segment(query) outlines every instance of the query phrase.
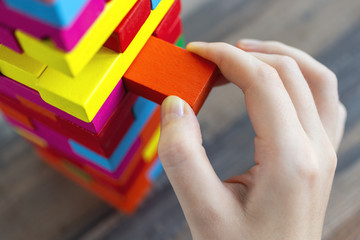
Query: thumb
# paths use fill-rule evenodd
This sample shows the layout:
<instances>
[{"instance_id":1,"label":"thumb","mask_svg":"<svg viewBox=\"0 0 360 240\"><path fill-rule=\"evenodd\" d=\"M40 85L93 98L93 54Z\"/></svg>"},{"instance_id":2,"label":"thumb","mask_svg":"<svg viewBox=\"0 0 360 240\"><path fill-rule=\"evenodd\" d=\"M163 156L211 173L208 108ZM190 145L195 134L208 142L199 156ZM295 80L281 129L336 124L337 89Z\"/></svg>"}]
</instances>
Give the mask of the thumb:
<instances>
[{"instance_id":1,"label":"thumb","mask_svg":"<svg viewBox=\"0 0 360 240\"><path fill-rule=\"evenodd\" d=\"M162 163L166 173L172 185L187 218L191 218L190 214L195 214L197 210L204 206L204 201L218 198L218 190L223 187L222 183L214 171L206 155L206 153L202 145L201 135L199 125L196 117L193 111L189 105L179 98L174 96L170 96L163 101L161 108L161 116L162 120L160 137L158 149L159 157Z\"/></svg>"}]
</instances>

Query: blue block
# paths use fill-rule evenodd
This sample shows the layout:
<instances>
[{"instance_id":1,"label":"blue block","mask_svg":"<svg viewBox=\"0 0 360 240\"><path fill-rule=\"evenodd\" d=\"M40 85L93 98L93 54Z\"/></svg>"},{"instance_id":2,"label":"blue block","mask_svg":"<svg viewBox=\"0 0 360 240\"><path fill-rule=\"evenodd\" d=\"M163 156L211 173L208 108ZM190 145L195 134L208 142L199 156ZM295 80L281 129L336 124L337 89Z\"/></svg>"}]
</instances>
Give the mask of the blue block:
<instances>
[{"instance_id":1,"label":"blue block","mask_svg":"<svg viewBox=\"0 0 360 240\"><path fill-rule=\"evenodd\" d=\"M153 10L157 7L161 0L151 0L151 9Z\"/></svg>"},{"instance_id":2,"label":"blue block","mask_svg":"<svg viewBox=\"0 0 360 240\"><path fill-rule=\"evenodd\" d=\"M163 168L161 163L158 157L155 162L149 171L147 175L147 178L152 182L153 182L157 179L158 179L162 172L163 172Z\"/></svg>"},{"instance_id":3,"label":"blue block","mask_svg":"<svg viewBox=\"0 0 360 240\"><path fill-rule=\"evenodd\" d=\"M157 104L143 98L139 97L134 105L133 110L136 119L122 140L119 144L110 158L106 158L96 153L84 146L72 140L69 141L71 147L75 153L91 162L104 169L111 172L114 172L125 156L127 152L139 135L145 126L147 122L156 110Z\"/></svg>"},{"instance_id":4,"label":"blue block","mask_svg":"<svg viewBox=\"0 0 360 240\"><path fill-rule=\"evenodd\" d=\"M86 6L89 0L56 0L52 3L48 3L38 0L4 0L5 4L16 11L35 19L53 26L58 27L63 27L70 26L74 22L76 18Z\"/></svg>"}]
</instances>

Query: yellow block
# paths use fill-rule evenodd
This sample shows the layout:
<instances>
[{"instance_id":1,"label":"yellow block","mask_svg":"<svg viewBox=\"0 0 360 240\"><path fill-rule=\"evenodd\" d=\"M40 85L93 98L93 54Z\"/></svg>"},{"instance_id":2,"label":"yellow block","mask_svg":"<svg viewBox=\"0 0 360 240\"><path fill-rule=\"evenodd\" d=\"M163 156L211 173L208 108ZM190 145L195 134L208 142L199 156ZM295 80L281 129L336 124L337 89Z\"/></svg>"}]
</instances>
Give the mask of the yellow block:
<instances>
[{"instance_id":1,"label":"yellow block","mask_svg":"<svg viewBox=\"0 0 360 240\"><path fill-rule=\"evenodd\" d=\"M145 162L150 162L155 156L157 152L157 148L159 140L160 134L160 125L156 130L146 146L144 150L142 155Z\"/></svg>"},{"instance_id":2,"label":"yellow block","mask_svg":"<svg viewBox=\"0 0 360 240\"><path fill-rule=\"evenodd\" d=\"M37 79L46 68L46 66L38 61L30 57L24 53L20 54L8 48L3 45L0 45L0 72L4 75L17 81L31 88L36 88Z\"/></svg>"},{"instance_id":3,"label":"yellow block","mask_svg":"<svg viewBox=\"0 0 360 240\"><path fill-rule=\"evenodd\" d=\"M75 76L79 74L83 68L87 65L92 58L98 51L114 30L121 21L136 3L136 0L112 0L106 4L105 8L94 23L85 34L71 52L65 52L56 48L56 47L50 40L41 40L33 37L25 33L20 30L16 30L15 34L21 46L28 55L58 70L71 76Z\"/></svg>"},{"instance_id":4,"label":"yellow block","mask_svg":"<svg viewBox=\"0 0 360 240\"><path fill-rule=\"evenodd\" d=\"M40 77L37 89L44 101L86 122L91 122L103 104L133 61L145 44L167 12L174 1L175 0L162 0L157 7L151 14L125 52L120 54L103 47L99 51L79 75L73 78L50 67L48 67Z\"/></svg>"},{"instance_id":5,"label":"yellow block","mask_svg":"<svg viewBox=\"0 0 360 240\"><path fill-rule=\"evenodd\" d=\"M39 146L44 147L44 148L48 146L47 141L40 137L24 129L19 128L15 128L15 130L18 134L26 139L31 142Z\"/></svg>"}]
</instances>

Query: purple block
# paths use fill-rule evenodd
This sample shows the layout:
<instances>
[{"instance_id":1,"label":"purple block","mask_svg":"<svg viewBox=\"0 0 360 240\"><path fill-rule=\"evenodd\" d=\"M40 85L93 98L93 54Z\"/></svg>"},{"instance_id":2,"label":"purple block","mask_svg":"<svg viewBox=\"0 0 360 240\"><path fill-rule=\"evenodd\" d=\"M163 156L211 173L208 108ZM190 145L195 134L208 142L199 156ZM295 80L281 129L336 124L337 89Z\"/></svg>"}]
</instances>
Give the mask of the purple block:
<instances>
[{"instance_id":1,"label":"purple block","mask_svg":"<svg viewBox=\"0 0 360 240\"><path fill-rule=\"evenodd\" d=\"M74 47L101 13L104 8L105 4L105 0L90 0L87 5L82 11L72 25L68 26L65 28L57 28L44 23L21 14L6 7L2 0L0 0L0 23L12 29L19 29L37 38L41 39L48 38L52 39L59 48L64 50L68 52Z\"/></svg>"},{"instance_id":2,"label":"purple block","mask_svg":"<svg viewBox=\"0 0 360 240\"><path fill-rule=\"evenodd\" d=\"M13 30L6 28L8 27L2 26L0 23L0 44L1 44L19 53L22 53L23 51L14 35L14 34Z\"/></svg>"},{"instance_id":3,"label":"purple block","mask_svg":"<svg viewBox=\"0 0 360 240\"><path fill-rule=\"evenodd\" d=\"M113 113L117 106L121 101L125 95L125 88L123 87L122 80L120 80L99 111L94 118L92 122L88 123L81 120L61 110L50 105L43 100L38 92L30 88L11 79L4 76L0 75L0 92L14 99L17 99L16 94L23 97L67 120L73 123L94 133L99 133L105 125Z\"/></svg>"}]
</instances>

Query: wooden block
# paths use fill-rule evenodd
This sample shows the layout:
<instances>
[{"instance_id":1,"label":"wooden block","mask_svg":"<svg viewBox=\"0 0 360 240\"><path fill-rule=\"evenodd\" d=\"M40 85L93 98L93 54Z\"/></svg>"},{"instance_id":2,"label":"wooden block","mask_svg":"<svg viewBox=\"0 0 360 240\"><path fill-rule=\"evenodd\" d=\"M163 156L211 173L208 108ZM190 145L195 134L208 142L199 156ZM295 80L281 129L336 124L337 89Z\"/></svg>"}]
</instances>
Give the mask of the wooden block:
<instances>
[{"instance_id":1,"label":"wooden block","mask_svg":"<svg viewBox=\"0 0 360 240\"><path fill-rule=\"evenodd\" d=\"M181 35L183 31L182 26L182 22L180 17L178 17L170 28L167 29L167 31L162 31L155 35L158 38L173 44L178 40Z\"/></svg>"},{"instance_id":2,"label":"wooden block","mask_svg":"<svg viewBox=\"0 0 360 240\"><path fill-rule=\"evenodd\" d=\"M34 130L35 129L32 122L30 118L21 112L7 104L3 102L0 102L0 109L6 116L6 117L10 118L15 121L16 121L20 124L28 129Z\"/></svg>"},{"instance_id":3,"label":"wooden block","mask_svg":"<svg viewBox=\"0 0 360 240\"><path fill-rule=\"evenodd\" d=\"M134 212L135 210L144 198L150 189L151 185L150 181L142 175L133 179L135 180L127 186L129 189L126 194L120 192L113 188L108 186L102 182L99 182L92 178L88 182L89 178L84 178L74 173L64 166L64 162L68 162L65 164L74 165L74 163L66 159L59 156L52 151L50 151L46 148L37 147L37 151L44 161L46 161L48 164L86 189L90 191L102 199L109 204L120 210L125 212L129 214ZM81 171L77 165L74 167Z\"/></svg>"},{"instance_id":4,"label":"wooden block","mask_svg":"<svg viewBox=\"0 0 360 240\"><path fill-rule=\"evenodd\" d=\"M67 52L73 49L73 48L87 31L89 27L93 24L104 8L105 4L103 0L89 0L85 8L78 17L72 25L65 28L58 28L44 23L7 8L1 0L0 1L0 23L14 30L19 29L39 39L51 39L57 47Z\"/></svg>"},{"instance_id":5,"label":"wooden block","mask_svg":"<svg viewBox=\"0 0 360 240\"><path fill-rule=\"evenodd\" d=\"M82 169L75 165L67 161L63 161L62 164L65 169L70 173L74 174L77 177L81 179L86 182L89 182L93 181L92 177L86 172L82 170Z\"/></svg>"},{"instance_id":6,"label":"wooden block","mask_svg":"<svg viewBox=\"0 0 360 240\"><path fill-rule=\"evenodd\" d=\"M143 145L141 142L140 138L137 138L133 144L128 150L124 158L114 171L112 172L107 171L100 167L92 163L84 162L82 162L86 165L84 166L87 171L98 178L115 186L123 186L125 181L120 183L119 184L119 180L128 167L133 162L140 156L139 151L141 154L142 148L143 150Z\"/></svg>"},{"instance_id":7,"label":"wooden block","mask_svg":"<svg viewBox=\"0 0 360 240\"><path fill-rule=\"evenodd\" d=\"M134 152L130 152L134 155L129 156L129 149L125 159L117 166L116 171L110 172L92 164L88 164L87 170L108 182L112 183L113 185L117 185L121 186L126 184L134 171L136 171L139 164L138 161L143 161L142 154L145 148L147 143L152 136L156 128L159 124L160 120L157 113L160 113L160 107L156 107L158 108L150 119L146 124L140 135L140 138L137 139L139 145L137 147ZM131 148L135 146L133 145Z\"/></svg>"},{"instance_id":8,"label":"wooden block","mask_svg":"<svg viewBox=\"0 0 360 240\"><path fill-rule=\"evenodd\" d=\"M10 107L25 115L31 119L33 119L51 129L66 137L65 141L67 142L69 138L76 141L104 157L110 157L123 137L134 121L134 117L132 113L132 107L138 97L135 95L128 94L123 101L122 100L115 111L100 133L95 134L84 129L59 117L53 118L38 112L37 110L41 110L41 107L37 106L35 110L24 105L15 99L11 99L0 93L0 101ZM35 128L30 126L26 122L22 121L23 125L27 126L31 129L35 130Z\"/></svg>"},{"instance_id":9,"label":"wooden block","mask_svg":"<svg viewBox=\"0 0 360 240\"><path fill-rule=\"evenodd\" d=\"M157 150L160 134L160 125L155 131L153 134L153 135L147 144L143 152L143 154L142 156L145 162L150 162L157 154Z\"/></svg>"},{"instance_id":10,"label":"wooden block","mask_svg":"<svg viewBox=\"0 0 360 240\"><path fill-rule=\"evenodd\" d=\"M0 72L4 75L17 81L31 88L36 88L37 77L39 77L46 68L46 66L38 61L28 56L26 53L20 54L0 44Z\"/></svg>"},{"instance_id":11,"label":"wooden block","mask_svg":"<svg viewBox=\"0 0 360 240\"><path fill-rule=\"evenodd\" d=\"M25 15L31 16L31 17L48 24L58 27L66 27L71 25L85 7L89 0L79 0L75 1L71 0L56 0L52 3L48 3L36 0L4 0L5 4L9 7Z\"/></svg>"},{"instance_id":12,"label":"wooden block","mask_svg":"<svg viewBox=\"0 0 360 240\"><path fill-rule=\"evenodd\" d=\"M122 80L119 81L114 89L100 109L92 121L88 123L78 119L67 113L46 103L41 97L38 92L26 86L4 76L0 76L0 92L12 98L17 99L17 95L21 96L43 108L54 113L54 114L71 123L87 130L94 133L99 133L104 127L106 123L111 117L116 109L117 109L119 104L123 99L125 95L125 90L122 83Z\"/></svg>"},{"instance_id":13,"label":"wooden block","mask_svg":"<svg viewBox=\"0 0 360 240\"><path fill-rule=\"evenodd\" d=\"M209 93L218 74L216 65L194 54L154 37L151 37L125 74L124 77L125 88L129 91L144 97L160 104L167 96L174 95L178 96L184 100L194 109L195 113L199 111Z\"/></svg>"},{"instance_id":14,"label":"wooden block","mask_svg":"<svg viewBox=\"0 0 360 240\"><path fill-rule=\"evenodd\" d=\"M150 170L149 171L147 175L148 179L152 182L155 182L159 177L164 170L159 158L157 158L154 163Z\"/></svg>"},{"instance_id":15,"label":"wooden block","mask_svg":"<svg viewBox=\"0 0 360 240\"><path fill-rule=\"evenodd\" d=\"M161 22L154 32L154 35L158 37L159 38L161 38L161 36L166 35L169 30L180 16L181 8L181 1L179 0L175 0L173 4Z\"/></svg>"},{"instance_id":16,"label":"wooden block","mask_svg":"<svg viewBox=\"0 0 360 240\"><path fill-rule=\"evenodd\" d=\"M47 147L48 145L46 140L31 132L21 128L14 128L15 131L21 136L32 143L38 146L43 147Z\"/></svg>"},{"instance_id":17,"label":"wooden block","mask_svg":"<svg viewBox=\"0 0 360 240\"><path fill-rule=\"evenodd\" d=\"M150 14L151 10L150 1L148 0L138 0L137 2L131 10L121 22L110 36L108 40L103 45L117 52L122 53L126 50L129 45L143 25Z\"/></svg>"},{"instance_id":18,"label":"wooden block","mask_svg":"<svg viewBox=\"0 0 360 240\"><path fill-rule=\"evenodd\" d=\"M17 40L14 35L14 31L0 24L0 44L5 46L16 52L21 53L23 52Z\"/></svg>"},{"instance_id":19,"label":"wooden block","mask_svg":"<svg viewBox=\"0 0 360 240\"><path fill-rule=\"evenodd\" d=\"M119 164L123 159L127 151L134 142L144 127L147 121L151 116L156 108L156 104L143 98L139 98L136 102L134 107L135 109L137 104L143 106L141 113L141 117L136 118L137 114L135 114L135 121L117 147L113 154L110 158L105 158L101 156L93 151L78 143L74 141L70 140L69 142L74 153L75 153L83 158L88 160L101 167L108 171L113 172Z\"/></svg>"},{"instance_id":20,"label":"wooden block","mask_svg":"<svg viewBox=\"0 0 360 240\"><path fill-rule=\"evenodd\" d=\"M155 10L161 1L162 0L151 0L151 9L154 10Z\"/></svg>"},{"instance_id":21,"label":"wooden block","mask_svg":"<svg viewBox=\"0 0 360 240\"><path fill-rule=\"evenodd\" d=\"M71 52L64 52L58 49L50 42L46 40L41 41L19 30L15 32L21 46L28 55L70 76L77 76L81 71L89 62L99 50L104 43L108 38L116 27L135 4L136 0L130 0L126 1L120 0L113 0L107 3L104 10L75 47L73 48Z\"/></svg>"},{"instance_id":22,"label":"wooden block","mask_svg":"<svg viewBox=\"0 0 360 240\"><path fill-rule=\"evenodd\" d=\"M77 77L72 78L53 69L48 67L40 77L38 82L37 89L44 101L86 122L91 122L122 76L146 42L171 5L174 0L162 0L158 7L150 15L140 31L127 49L125 53L121 54L117 53L106 48L102 48L82 72Z\"/></svg>"},{"instance_id":23,"label":"wooden block","mask_svg":"<svg viewBox=\"0 0 360 240\"><path fill-rule=\"evenodd\" d=\"M185 49L186 45L184 36L182 34L177 40L175 43L175 45L181 48Z\"/></svg>"},{"instance_id":24,"label":"wooden block","mask_svg":"<svg viewBox=\"0 0 360 240\"><path fill-rule=\"evenodd\" d=\"M57 121L56 115L52 112L30 101L29 100L18 95L16 96L20 103L34 111L45 116L46 117L54 121Z\"/></svg>"}]
</instances>

